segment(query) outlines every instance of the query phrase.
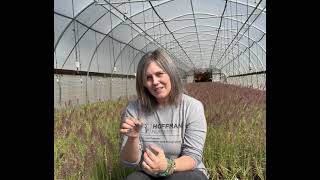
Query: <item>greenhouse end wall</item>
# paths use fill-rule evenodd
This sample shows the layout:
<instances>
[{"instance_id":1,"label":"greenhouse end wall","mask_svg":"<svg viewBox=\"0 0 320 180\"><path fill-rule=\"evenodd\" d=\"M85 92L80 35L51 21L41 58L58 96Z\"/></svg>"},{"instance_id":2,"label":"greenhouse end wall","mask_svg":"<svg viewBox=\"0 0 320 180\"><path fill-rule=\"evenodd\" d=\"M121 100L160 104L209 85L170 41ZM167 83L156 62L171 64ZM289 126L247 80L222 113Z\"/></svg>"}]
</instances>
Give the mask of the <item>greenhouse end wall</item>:
<instances>
[{"instance_id":1,"label":"greenhouse end wall","mask_svg":"<svg viewBox=\"0 0 320 180\"><path fill-rule=\"evenodd\" d=\"M54 75L54 108L60 109L61 108L71 106L75 106L87 103L87 99L89 103L100 101L111 100L116 100L123 96L129 96L136 95L135 79L131 78L131 79L115 77L98 77L92 76L87 78L86 76L68 75ZM86 83L87 85L87 92L86 89Z\"/></svg>"},{"instance_id":2,"label":"greenhouse end wall","mask_svg":"<svg viewBox=\"0 0 320 180\"><path fill-rule=\"evenodd\" d=\"M75 106L88 103L86 101L89 103L108 100L117 100L121 97L134 96L136 95L136 79L132 78L106 77L98 77L94 76L88 77L87 92L86 89L86 76L72 75L54 75L54 108L58 109L71 106ZM181 78L183 84L189 83L186 78Z\"/></svg>"},{"instance_id":3,"label":"greenhouse end wall","mask_svg":"<svg viewBox=\"0 0 320 180\"><path fill-rule=\"evenodd\" d=\"M266 75L264 74L257 74L253 75L246 76L232 77L228 77L227 79L227 83L241 86L255 88L255 89L266 90Z\"/></svg>"}]
</instances>

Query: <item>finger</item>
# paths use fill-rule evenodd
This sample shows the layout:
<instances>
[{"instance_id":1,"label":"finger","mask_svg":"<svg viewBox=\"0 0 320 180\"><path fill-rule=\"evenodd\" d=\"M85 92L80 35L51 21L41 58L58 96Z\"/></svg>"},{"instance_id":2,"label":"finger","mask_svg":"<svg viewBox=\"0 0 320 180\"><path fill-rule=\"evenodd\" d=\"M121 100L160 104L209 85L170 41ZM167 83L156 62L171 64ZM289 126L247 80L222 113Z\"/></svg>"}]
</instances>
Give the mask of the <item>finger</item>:
<instances>
[{"instance_id":1,"label":"finger","mask_svg":"<svg viewBox=\"0 0 320 180\"><path fill-rule=\"evenodd\" d=\"M135 123L133 124L141 126L142 124L142 122L134 118L131 118L131 120Z\"/></svg>"},{"instance_id":2,"label":"finger","mask_svg":"<svg viewBox=\"0 0 320 180\"><path fill-rule=\"evenodd\" d=\"M138 121L142 124L140 125L144 125L145 124L145 120L141 119Z\"/></svg>"},{"instance_id":3,"label":"finger","mask_svg":"<svg viewBox=\"0 0 320 180\"><path fill-rule=\"evenodd\" d=\"M158 147L155 145L154 144L150 144L149 147L150 149L158 154L159 153L163 153L163 150L159 147Z\"/></svg>"},{"instance_id":4,"label":"finger","mask_svg":"<svg viewBox=\"0 0 320 180\"><path fill-rule=\"evenodd\" d=\"M121 128L124 129L132 129L133 127L133 126L126 123L122 123Z\"/></svg>"},{"instance_id":5,"label":"finger","mask_svg":"<svg viewBox=\"0 0 320 180\"><path fill-rule=\"evenodd\" d=\"M145 161L142 162L143 169L144 169L150 172L151 173L153 173L152 169L149 167Z\"/></svg>"},{"instance_id":6,"label":"finger","mask_svg":"<svg viewBox=\"0 0 320 180\"><path fill-rule=\"evenodd\" d=\"M151 151L147 148L146 147L146 152L148 156L152 161L156 161L157 159L156 155Z\"/></svg>"},{"instance_id":7,"label":"finger","mask_svg":"<svg viewBox=\"0 0 320 180\"><path fill-rule=\"evenodd\" d=\"M150 158L146 152L144 154L144 162L146 162L146 163L149 167L153 169L154 167L154 163Z\"/></svg>"},{"instance_id":8,"label":"finger","mask_svg":"<svg viewBox=\"0 0 320 180\"><path fill-rule=\"evenodd\" d=\"M120 129L120 132L123 133L128 133L132 130L130 129Z\"/></svg>"},{"instance_id":9,"label":"finger","mask_svg":"<svg viewBox=\"0 0 320 180\"><path fill-rule=\"evenodd\" d=\"M126 123L132 126L135 126L135 124L133 120L132 119L134 118L127 117L124 122L125 123Z\"/></svg>"}]
</instances>

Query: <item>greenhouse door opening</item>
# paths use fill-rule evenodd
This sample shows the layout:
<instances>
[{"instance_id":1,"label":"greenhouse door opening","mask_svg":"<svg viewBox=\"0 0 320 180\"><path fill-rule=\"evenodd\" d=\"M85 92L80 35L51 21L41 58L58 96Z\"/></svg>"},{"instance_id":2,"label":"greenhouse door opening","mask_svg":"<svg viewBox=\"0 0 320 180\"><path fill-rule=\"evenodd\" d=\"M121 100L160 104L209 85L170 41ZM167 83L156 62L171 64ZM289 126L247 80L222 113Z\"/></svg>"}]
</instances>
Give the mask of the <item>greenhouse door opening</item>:
<instances>
[{"instance_id":1,"label":"greenhouse door opening","mask_svg":"<svg viewBox=\"0 0 320 180\"><path fill-rule=\"evenodd\" d=\"M194 75L195 82L212 82L212 73L211 71L207 71L205 72L195 72Z\"/></svg>"}]
</instances>

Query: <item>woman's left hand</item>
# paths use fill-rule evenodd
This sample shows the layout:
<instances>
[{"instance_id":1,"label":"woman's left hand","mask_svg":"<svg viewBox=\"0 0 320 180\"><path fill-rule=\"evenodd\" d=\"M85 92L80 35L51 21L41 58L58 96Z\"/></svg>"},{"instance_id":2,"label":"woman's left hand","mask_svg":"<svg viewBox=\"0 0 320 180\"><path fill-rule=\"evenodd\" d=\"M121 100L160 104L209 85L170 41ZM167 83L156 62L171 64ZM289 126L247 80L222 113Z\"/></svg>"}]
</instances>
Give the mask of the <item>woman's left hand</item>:
<instances>
[{"instance_id":1,"label":"woman's left hand","mask_svg":"<svg viewBox=\"0 0 320 180\"><path fill-rule=\"evenodd\" d=\"M167 160L165 156L164 152L161 148L157 147L154 145L149 145L150 149L146 147L146 151L144 153L144 159L142 163L143 168L147 174L154 175L161 172L165 171L167 168Z\"/></svg>"}]
</instances>

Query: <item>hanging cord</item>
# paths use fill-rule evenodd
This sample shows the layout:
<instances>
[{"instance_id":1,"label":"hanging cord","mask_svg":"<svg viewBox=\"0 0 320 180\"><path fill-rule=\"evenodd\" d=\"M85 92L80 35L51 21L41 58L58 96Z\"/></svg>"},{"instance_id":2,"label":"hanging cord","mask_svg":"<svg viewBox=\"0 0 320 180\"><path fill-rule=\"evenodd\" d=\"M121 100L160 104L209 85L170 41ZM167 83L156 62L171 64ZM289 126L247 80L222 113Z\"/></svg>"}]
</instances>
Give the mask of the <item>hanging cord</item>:
<instances>
[{"instance_id":1,"label":"hanging cord","mask_svg":"<svg viewBox=\"0 0 320 180\"><path fill-rule=\"evenodd\" d=\"M109 41L109 53L110 51L109 55L111 72L111 81L112 79L113 71L114 73L116 69L115 65L114 50L113 35L112 19L111 14L112 14L111 9L112 8L110 5L110 11L109 9L110 16L109 14L110 26L110 30L109 34L111 34L108 36L111 36L111 41ZM108 24L108 19L106 23ZM109 0L109 4L110 2L110 0ZM112 52L112 56L111 54Z\"/></svg>"},{"instance_id":2,"label":"hanging cord","mask_svg":"<svg viewBox=\"0 0 320 180\"><path fill-rule=\"evenodd\" d=\"M168 51L168 43L170 42L169 39L168 34L169 36L169 32L165 32L166 42L165 46ZM166 29L166 31L167 31L167 30Z\"/></svg>"},{"instance_id":3,"label":"hanging cord","mask_svg":"<svg viewBox=\"0 0 320 180\"><path fill-rule=\"evenodd\" d=\"M223 32L223 38L221 37L223 40L224 45L224 49L227 49L227 45L226 40L227 42L226 37L226 27L225 23L226 19L223 19L223 27L224 31ZM225 56L224 56L224 60L225 62L227 57ZM227 1L226 2L227 4Z\"/></svg>"},{"instance_id":4,"label":"hanging cord","mask_svg":"<svg viewBox=\"0 0 320 180\"><path fill-rule=\"evenodd\" d=\"M77 24L75 19L74 4L74 0L72 0L72 14L73 24L74 40L75 53L76 57L75 63L76 69L76 74L80 74L80 84L82 88L82 80L81 73L78 72L81 71L80 55L80 51L79 44L77 46L78 39L79 41L79 37L78 24ZM75 97L77 99L78 99L76 95Z\"/></svg>"},{"instance_id":5,"label":"hanging cord","mask_svg":"<svg viewBox=\"0 0 320 180\"><path fill-rule=\"evenodd\" d=\"M224 43L226 44L228 43L229 45L229 39L227 39L229 36L229 25L227 17L228 17L227 15L224 21L226 21L225 24L227 24L225 29L225 33L226 35L227 33L227 37L225 34L225 37L224 38L227 43ZM226 65L228 61L229 63L229 54L226 58L226 55L225 57ZM226 14L228 14L228 9L227 7L226 10ZM228 66L229 71L227 71L229 74L230 70L230 66ZM227 5L226 6L228 7L228 1L226 1ZM227 45L226 48L228 47ZM230 53L230 50L229 51Z\"/></svg>"},{"instance_id":6,"label":"hanging cord","mask_svg":"<svg viewBox=\"0 0 320 180\"><path fill-rule=\"evenodd\" d=\"M251 72L251 66L250 51L250 44L249 31L250 31L249 26L249 21L247 25L248 25L248 49L249 47L248 51L249 65L249 72ZM249 13L248 9L249 5L248 4L248 0L247 1L247 18L249 18Z\"/></svg>"},{"instance_id":7,"label":"hanging cord","mask_svg":"<svg viewBox=\"0 0 320 180\"><path fill-rule=\"evenodd\" d=\"M96 50L97 48L96 53L97 67L98 73L100 73L99 68L98 54L98 50L97 47L98 49L97 45L98 47L97 42L97 34L95 31L95 38ZM98 83L100 86L100 82L101 84L99 77L98 79Z\"/></svg>"},{"instance_id":8,"label":"hanging cord","mask_svg":"<svg viewBox=\"0 0 320 180\"><path fill-rule=\"evenodd\" d=\"M58 102L61 107L61 100L62 102L61 93L62 95L61 90L61 84L59 75L57 73L56 78L56 79L59 89L59 97L58 95L59 99Z\"/></svg>"},{"instance_id":9,"label":"hanging cord","mask_svg":"<svg viewBox=\"0 0 320 180\"><path fill-rule=\"evenodd\" d=\"M240 54L239 45L239 41L237 41L237 52L238 50L237 54L238 66L238 74L240 74ZM237 32L239 32L239 23L238 19L237 4L238 4L237 0L236 1L236 12L237 26Z\"/></svg>"},{"instance_id":10,"label":"hanging cord","mask_svg":"<svg viewBox=\"0 0 320 180\"><path fill-rule=\"evenodd\" d=\"M159 17L159 37L160 43L162 46L161 38L161 34L162 36L161 31L161 21Z\"/></svg>"},{"instance_id":11,"label":"hanging cord","mask_svg":"<svg viewBox=\"0 0 320 180\"><path fill-rule=\"evenodd\" d=\"M124 74L123 68L124 70L123 65L122 58L123 60L122 56L122 52L120 55L120 65L122 73L120 74ZM121 45L122 47L122 43L120 43L119 50L120 53L122 49ZM123 75L122 78L123 80Z\"/></svg>"},{"instance_id":12,"label":"hanging cord","mask_svg":"<svg viewBox=\"0 0 320 180\"><path fill-rule=\"evenodd\" d=\"M99 72L99 65L98 56L98 52L97 45L98 47L97 42L97 35L96 34L98 33L95 32L95 42L97 51L96 52L97 68L99 74L100 70Z\"/></svg>"},{"instance_id":13,"label":"hanging cord","mask_svg":"<svg viewBox=\"0 0 320 180\"><path fill-rule=\"evenodd\" d=\"M59 94L58 98L59 96L59 101L58 102L60 106L61 104L61 88L59 76L60 75L56 74L56 79L59 89ZM55 69L59 68L58 67L58 63L56 49L54 49L54 53L55 57L56 65Z\"/></svg>"},{"instance_id":14,"label":"hanging cord","mask_svg":"<svg viewBox=\"0 0 320 180\"><path fill-rule=\"evenodd\" d=\"M58 102L61 107L61 87L59 75L57 73L56 78L56 79L59 89L59 95L58 98L59 96L59 101ZM53 52L55 53L56 61L56 70L57 68L57 59L56 50Z\"/></svg>"},{"instance_id":15,"label":"hanging cord","mask_svg":"<svg viewBox=\"0 0 320 180\"><path fill-rule=\"evenodd\" d=\"M151 13L152 11L152 18L153 22L152 20L153 26L152 25L153 32L154 38L153 36L154 40L156 38L155 31L155 25L154 14L154 10L152 9Z\"/></svg>"},{"instance_id":16,"label":"hanging cord","mask_svg":"<svg viewBox=\"0 0 320 180\"><path fill-rule=\"evenodd\" d=\"M112 66L113 68L113 63L111 61L112 57L111 56L111 49L112 43L109 39L108 44L109 42L109 58L110 62L109 60L110 64L111 72L111 75L113 71ZM109 13L111 13L110 11ZM112 77L111 76L111 78L112 78Z\"/></svg>"},{"instance_id":17,"label":"hanging cord","mask_svg":"<svg viewBox=\"0 0 320 180\"><path fill-rule=\"evenodd\" d=\"M110 56L111 72L110 88L110 99L112 99L112 88L113 74L116 70L114 56L114 49L113 36L113 32L112 21L111 12L112 14L111 9L112 8L110 5L110 12L109 10L110 16L109 15L110 19L110 28L111 42L111 46L109 42L109 44ZM113 56L111 59L111 47L112 49L112 56ZM113 64L111 61L111 60L113 60ZM110 2L110 0L109 0L109 4Z\"/></svg>"},{"instance_id":18,"label":"hanging cord","mask_svg":"<svg viewBox=\"0 0 320 180\"><path fill-rule=\"evenodd\" d=\"M58 67L58 63L56 50L54 50L56 63L56 68L55 66L56 70Z\"/></svg>"},{"instance_id":19,"label":"hanging cord","mask_svg":"<svg viewBox=\"0 0 320 180\"><path fill-rule=\"evenodd\" d=\"M237 64L238 72L237 72L239 76L240 73L240 54L239 45L239 41L235 42L237 43L237 59L238 63ZM237 0L236 1L236 18L237 22L236 20L237 26L237 34L239 31L239 24L238 15L239 17L238 13L237 8L238 3ZM241 85L241 84L240 80L239 80L237 84L240 85ZM237 78L239 79L241 78L239 77Z\"/></svg>"},{"instance_id":20,"label":"hanging cord","mask_svg":"<svg viewBox=\"0 0 320 180\"><path fill-rule=\"evenodd\" d=\"M55 68L56 70L58 67L58 63L56 50L55 48L54 50L55 62L56 60L55 65L56 65ZM55 40L55 35L54 37L54 42Z\"/></svg>"},{"instance_id":21,"label":"hanging cord","mask_svg":"<svg viewBox=\"0 0 320 180\"><path fill-rule=\"evenodd\" d=\"M250 37L249 33L250 29L249 22L248 20L248 51L249 65L249 73L250 73L252 69L251 68L251 64L250 49ZM248 0L247 1L247 16L249 19L248 15L249 17L248 6L249 8L248 1ZM252 84L252 76L254 75L250 75L250 82L251 80L250 84L251 82L250 86L252 86L253 82Z\"/></svg>"},{"instance_id":22,"label":"hanging cord","mask_svg":"<svg viewBox=\"0 0 320 180\"><path fill-rule=\"evenodd\" d=\"M231 34L233 32L231 31L233 27L232 26L232 17L233 19L232 14L232 6L230 2L230 20L231 26L230 30ZM234 49L234 46L232 46L232 60L234 57L234 51L233 53ZM232 71L232 75L234 75L234 62L233 60ZM233 37L233 34L232 35Z\"/></svg>"},{"instance_id":23,"label":"hanging cord","mask_svg":"<svg viewBox=\"0 0 320 180\"><path fill-rule=\"evenodd\" d=\"M79 42L77 46L78 37L77 39L78 36L79 38L78 34L78 24L76 24L76 22L74 18L74 0L72 0L72 6L73 22L73 27L72 31L74 32L74 39L75 47L74 45L75 49L74 47L76 58L75 62L76 70L76 74L81 74L79 75L80 77L80 83L82 88L82 81L83 83L81 73L78 72L81 71L80 55Z\"/></svg>"},{"instance_id":24,"label":"hanging cord","mask_svg":"<svg viewBox=\"0 0 320 180\"><path fill-rule=\"evenodd\" d=\"M112 48L112 50L113 68L112 72L116 72L116 66L115 65L116 63L114 55L114 49L113 34L113 28L112 23L111 10L111 6L110 8L110 19L111 31L110 29L111 33L110 31L111 36Z\"/></svg>"},{"instance_id":25,"label":"hanging cord","mask_svg":"<svg viewBox=\"0 0 320 180\"><path fill-rule=\"evenodd\" d=\"M132 38L131 42L131 46L134 47L134 43L133 40L134 42L133 38L134 40L133 33L133 26L132 28L133 24L132 21L130 21L131 33L131 38ZM131 3L129 3L130 16L129 16L131 20L131 18L132 14ZM132 47L132 58L134 58L134 50ZM134 67L133 65L133 70L135 73L135 63L133 62Z\"/></svg>"},{"instance_id":26,"label":"hanging cord","mask_svg":"<svg viewBox=\"0 0 320 180\"><path fill-rule=\"evenodd\" d=\"M127 16L128 12L127 8L127 4L128 3L124 4L124 20L127 20ZM127 1L130 3L130 0Z\"/></svg>"},{"instance_id":27,"label":"hanging cord","mask_svg":"<svg viewBox=\"0 0 320 180\"><path fill-rule=\"evenodd\" d=\"M77 47L78 55L79 69L81 72L81 64L80 51L81 53L80 48L80 46L79 48L80 44L79 42L78 44L79 38L79 26L78 28L79 24L77 23L76 22L76 27L77 41Z\"/></svg>"},{"instance_id":28,"label":"hanging cord","mask_svg":"<svg viewBox=\"0 0 320 180\"><path fill-rule=\"evenodd\" d=\"M227 37L229 37L229 24L227 18L226 16L225 21L227 21L226 24L227 24L226 27L226 31L225 29L227 36L225 38L226 40L228 43L229 45L229 39L226 38ZM229 62L230 56L229 55L225 58L227 59L226 62L226 63ZM228 66L229 71L227 72L230 73L230 66ZM226 7L226 11L229 11L227 9ZM231 4L230 2L229 4ZM229 51L230 53L230 50Z\"/></svg>"},{"instance_id":29,"label":"hanging cord","mask_svg":"<svg viewBox=\"0 0 320 180\"><path fill-rule=\"evenodd\" d=\"M75 24L74 13L74 1L72 0L72 8L73 22L73 28L72 30L74 34L75 51L76 59L76 63L75 61L77 73L79 69L78 68L78 63L77 65L78 61L77 47L76 45L77 39L75 29L76 31L76 24L75 26L76 22Z\"/></svg>"},{"instance_id":30,"label":"hanging cord","mask_svg":"<svg viewBox=\"0 0 320 180\"><path fill-rule=\"evenodd\" d=\"M76 24L76 29L77 39L76 52L79 52L77 53L78 55L78 61L79 71L77 72L81 71L81 61L80 54L81 50L80 52L80 46L79 48L80 44L78 41L80 41L79 38L79 30L78 26L79 26L77 22ZM79 75L80 73L81 85L82 83L82 76L80 72Z\"/></svg>"},{"instance_id":31,"label":"hanging cord","mask_svg":"<svg viewBox=\"0 0 320 180\"><path fill-rule=\"evenodd\" d=\"M133 24L131 20L129 24L130 25L131 35L132 40L131 40L130 44L131 42L131 47L133 48L129 48L129 55L133 54L132 55L132 61L135 59L133 59L134 57L134 48L133 50L134 45L133 40L134 42L133 38L134 40L133 35L133 28L132 26ZM128 84L129 74L131 66L130 65L127 73L126 84L126 90L127 100L128 98ZM132 14L131 5L130 0L128 0L129 2L129 18L131 18ZM133 62L134 67L132 68L134 68L133 72L135 72L135 63ZM129 59L131 59L130 57Z\"/></svg>"},{"instance_id":32,"label":"hanging cord","mask_svg":"<svg viewBox=\"0 0 320 180\"><path fill-rule=\"evenodd\" d=\"M146 33L146 26L145 13L145 9L144 2L142 2L143 8L143 12L144 26L144 30ZM146 51L148 51L147 42L146 43L146 39L144 36L145 48L146 46ZM145 36L146 36L146 35L145 34Z\"/></svg>"}]
</instances>

